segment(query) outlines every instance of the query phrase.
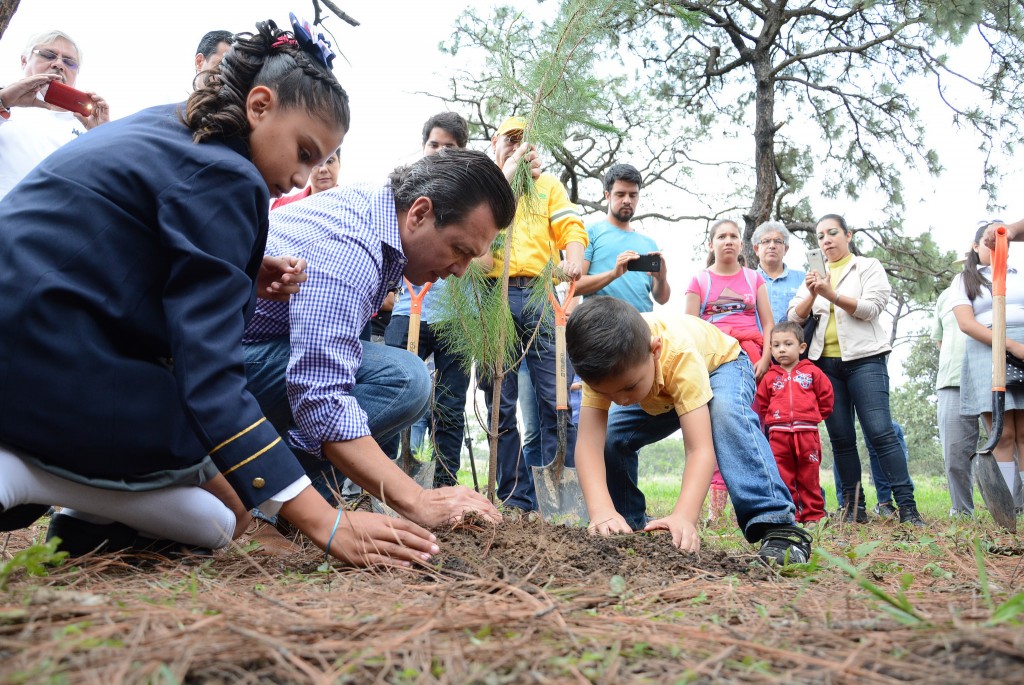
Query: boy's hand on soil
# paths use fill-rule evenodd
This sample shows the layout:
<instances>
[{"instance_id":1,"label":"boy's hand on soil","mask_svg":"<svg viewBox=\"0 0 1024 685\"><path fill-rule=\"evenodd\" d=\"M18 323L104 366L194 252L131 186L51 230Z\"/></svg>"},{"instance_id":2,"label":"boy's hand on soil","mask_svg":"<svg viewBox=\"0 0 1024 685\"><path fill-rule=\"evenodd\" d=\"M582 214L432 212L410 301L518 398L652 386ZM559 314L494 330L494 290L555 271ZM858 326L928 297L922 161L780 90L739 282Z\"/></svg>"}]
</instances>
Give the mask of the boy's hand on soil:
<instances>
[{"instance_id":1,"label":"boy's hand on soil","mask_svg":"<svg viewBox=\"0 0 1024 685\"><path fill-rule=\"evenodd\" d=\"M495 523L500 523L503 519L496 507L484 496L465 486L451 486L447 487L422 490L410 511L399 512L423 526L430 528L461 520L467 512L476 513Z\"/></svg>"},{"instance_id":2,"label":"boy's hand on soil","mask_svg":"<svg viewBox=\"0 0 1024 685\"><path fill-rule=\"evenodd\" d=\"M591 516L591 522L587 530L594 535L608 536L616 534L629 534L633 532L631 528L620 514L614 510L605 514L596 516Z\"/></svg>"},{"instance_id":3,"label":"boy's hand on soil","mask_svg":"<svg viewBox=\"0 0 1024 685\"><path fill-rule=\"evenodd\" d=\"M427 562L439 549L432 534L413 522L374 513L357 511L345 511L335 533L330 551L331 555L353 566L408 566L412 563ZM311 535L317 545L324 549L329 541L334 522L333 518L326 529L321 528Z\"/></svg>"},{"instance_id":4,"label":"boy's hand on soil","mask_svg":"<svg viewBox=\"0 0 1024 685\"><path fill-rule=\"evenodd\" d=\"M648 532L656 530L667 530L671 533L673 544L682 551L693 552L698 552L700 548L700 539L695 526L692 522L673 516L654 520L648 523L644 530Z\"/></svg>"}]
</instances>

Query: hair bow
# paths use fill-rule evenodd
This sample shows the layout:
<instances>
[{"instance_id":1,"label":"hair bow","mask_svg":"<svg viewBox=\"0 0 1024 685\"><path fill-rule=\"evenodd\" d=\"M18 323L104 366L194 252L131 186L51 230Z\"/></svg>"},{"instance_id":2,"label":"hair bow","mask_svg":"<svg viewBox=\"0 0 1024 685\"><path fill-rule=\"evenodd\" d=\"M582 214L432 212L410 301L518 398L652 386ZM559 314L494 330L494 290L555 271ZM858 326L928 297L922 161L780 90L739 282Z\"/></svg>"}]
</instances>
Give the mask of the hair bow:
<instances>
[{"instance_id":1,"label":"hair bow","mask_svg":"<svg viewBox=\"0 0 1024 685\"><path fill-rule=\"evenodd\" d=\"M299 20L294 13L290 13L289 17L293 29L293 33L301 49L309 55L317 60L329 70L333 69L333 61L336 55L331 48L331 43L325 39L323 33L317 32L315 40L313 26L306 20Z\"/></svg>"}]
</instances>

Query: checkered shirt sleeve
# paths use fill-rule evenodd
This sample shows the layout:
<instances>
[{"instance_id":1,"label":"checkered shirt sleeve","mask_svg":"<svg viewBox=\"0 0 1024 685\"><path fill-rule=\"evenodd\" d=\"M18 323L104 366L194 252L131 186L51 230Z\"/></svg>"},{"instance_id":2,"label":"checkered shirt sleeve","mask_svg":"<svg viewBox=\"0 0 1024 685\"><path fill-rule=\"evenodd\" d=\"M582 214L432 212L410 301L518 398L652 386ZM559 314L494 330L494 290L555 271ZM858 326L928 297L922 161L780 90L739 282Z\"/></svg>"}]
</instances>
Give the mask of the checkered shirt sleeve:
<instances>
[{"instance_id":1,"label":"checkered shirt sleeve","mask_svg":"<svg viewBox=\"0 0 1024 685\"><path fill-rule=\"evenodd\" d=\"M296 427L289 435L294 446L319 457L323 442L349 441L369 434L366 416L351 393L361 361L362 343L358 338L365 324L381 306L389 290L397 285L406 264L401 246L394 200L389 186L351 186L323 192L271 212L267 254L288 255L306 258L308 279L288 303L260 300L246 333L246 341L259 341L289 333L291 350L287 374L287 391Z\"/></svg>"}]
</instances>

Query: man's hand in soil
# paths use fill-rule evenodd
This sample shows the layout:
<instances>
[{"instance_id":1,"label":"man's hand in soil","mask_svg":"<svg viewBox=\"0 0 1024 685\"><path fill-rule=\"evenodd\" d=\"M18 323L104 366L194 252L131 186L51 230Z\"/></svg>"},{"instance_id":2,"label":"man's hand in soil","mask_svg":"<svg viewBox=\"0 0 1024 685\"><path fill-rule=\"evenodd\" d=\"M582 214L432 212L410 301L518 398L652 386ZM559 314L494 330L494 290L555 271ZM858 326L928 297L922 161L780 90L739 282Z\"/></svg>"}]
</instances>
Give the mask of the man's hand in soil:
<instances>
[{"instance_id":1,"label":"man's hand in soil","mask_svg":"<svg viewBox=\"0 0 1024 685\"><path fill-rule=\"evenodd\" d=\"M700 539L694 524L676 515L650 521L644 531L666 530L671 533L673 544L682 551L693 552L698 552L700 548Z\"/></svg>"},{"instance_id":2,"label":"man's hand in soil","mask_svg":"<svg viewBox=\"0 0 1024 685\"><path fill-rule=\"evenodd\" d=\"M426 527L430 528L461 520L466 513L470 512L480 515L494 523L501 523L502 517L494 505L484 496L465 486L451 486L439 488L421 490L413 506L407 511L400 511L403 515Z\"/></svg>"},{"instance_id":3,"label":"man's hand in soil","mask_svg":"<svg viewBox=\"0 0 1024 685\"><path fill-rule=\"evenodd\" d=\"M281 515L293 524L323 550L331 543L330 554L348 564L355 566L387 565L394 566L406 566L427 561L439 551L434 535L413 522L365 512L344 511L338 521L338 512L317 492L310 486L282 506ZM331 536L337 520L338 524L332 540Z\"/></svg>"},{"instance_id":4,"label":"man's hand in soil","mask_svg":"<svg viewBox=\"0 0 1024 685\"><path fill-rule=\"evenodd\" d=\"M608 536L616 534L629 534L633 532L631 528L620 514L613 510L608 512L600 513L591 516L591 522L587 530L592 534L597 535Z\"/></svg>"}]
</instances>

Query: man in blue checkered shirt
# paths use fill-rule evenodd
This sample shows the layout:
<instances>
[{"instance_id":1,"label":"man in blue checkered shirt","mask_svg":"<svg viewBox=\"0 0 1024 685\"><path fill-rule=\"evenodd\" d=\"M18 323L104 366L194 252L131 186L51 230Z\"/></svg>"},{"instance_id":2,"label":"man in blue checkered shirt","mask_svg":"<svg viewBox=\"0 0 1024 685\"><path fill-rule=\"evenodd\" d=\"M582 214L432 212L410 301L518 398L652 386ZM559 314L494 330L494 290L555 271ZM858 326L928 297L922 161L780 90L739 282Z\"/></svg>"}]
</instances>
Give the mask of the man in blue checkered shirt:
<instances>
[{"instance_id":1,"label":"man in blue checkered shirt","mask_svg":"<svg viewBox=\"0 0 1024 685\"><path fill-rule=\"evenodd\" d=\"M470 260L486 252L500 228L512 223L516 204L505 176L484 153L453 149L395 170L384 183L341 187L319 193L273 212L266 251L271 254L288 254L307 260L308 281L288 302L259 301L244 338L249 388L271 422L283 432L321 493L333 500L329 487L338 479L334 468L410 520L430 528L473 511L498 521L500 514L482 495L462 486L423 490L379 449L378 445L411 424L428 409L431 384L422 361L406 350L359 341L359 333L403 275L417 285L464 272Z\"/></svg>"}]
</instances>

